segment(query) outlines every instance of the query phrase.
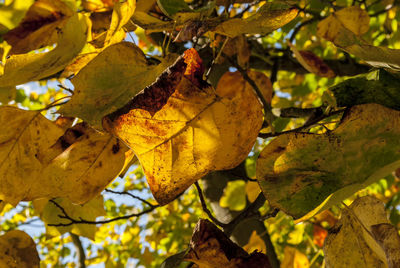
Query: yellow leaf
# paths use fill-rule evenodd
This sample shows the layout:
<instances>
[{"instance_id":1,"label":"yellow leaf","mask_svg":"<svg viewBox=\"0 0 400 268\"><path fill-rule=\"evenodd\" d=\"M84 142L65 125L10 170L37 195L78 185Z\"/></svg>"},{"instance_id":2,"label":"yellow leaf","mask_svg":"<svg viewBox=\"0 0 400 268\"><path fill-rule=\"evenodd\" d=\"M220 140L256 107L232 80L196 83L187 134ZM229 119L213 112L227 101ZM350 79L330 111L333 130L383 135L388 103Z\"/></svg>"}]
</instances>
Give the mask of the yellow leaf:
<instances>
[{"instance_id":1,"label":"yellow leaf","mask_svg":"<svg viewBox=\"0 0 400 268\"><path fill-rule=\"evenodd\" d=\"M261 191L260 187L257 182L252 181L248 181L246 184L246 188L245 189L247 197L250 203L252 203L256 200L258 196Z\"/></svg>"},{"instance_id":2,"label":"yellow leaf","mask_svg":"<svg viewBox=\"0 0 400 268\"><path fill-rule=\"evenodd\" d=\"M114 6L111 23L107 32L107 33L105 41L106 44L110 42L112 37L119 31L120 31L125 24L127 24L134 13L136 6L136 0L127 0L122 3L118 1L116 1Z\"/></svg>"},{"instance_id":3,"label":"yellow leaf","mask_svg":"<svg viewBox=\"0 0 400 268\"><path fill-rule=\"evenodd\" d=\"M157 201L161 204L165 204L171 201L193 183L212 170L220 170L233 168L246 158L254 143L262 123L262 112L261 105L252 90L248 90L244 84L226 85L222 77L216 90L202 81L201 62L192 61L181 57L171 68L162 74L156 83L134 98L123 108L104 118L103 123L104 128L123 140L136 154L142 166L151 189ZM186 55L195 51L191 49Z\"/></svg>"},{"instance_id":4,"label":"yellow leaf","mask_svg":"<svg viewBox=\"0 0 400 268\"><path fill-rule=\"evenodd\" d=\"M138 47L131 43L127 42L123 42L109 46L90 62L72 79L75 89L74 94L69 102L61 107L59 112L68 116L78 117L98 128L101 128L101 121L104 116L112 112L125 105L127 101L136 95L141 90L155 81L162 71L174 62L175 58L173 55L161 61L160 65L150 65L142 51Z\"/></svg>"},{"instance_id":5,"label":"yellow leaf","mask_svg":"<svg viewBox=\"0 0 400 268\"><path fill-rule=\"evenodd\" d=\"M366 33L369 29L369 23L370 19L366 10L362 9L358 6L350 6L345 8L344 8L334 13L333 15L336 19L340 21L341 24L352 32L357 35L362 35Z\"/></svg>"},{"instance_id":6,"label":"yellow leaf","mask_svg":"<svg viewBox=\"0 0 400 268\"><path fill-rule=\"evenodd\" d=\"M40 262L39 256L34 242L31 237L22 231L16 230L12 230L1 236L0 237L0 267L9 268L39 268Z\"/></svg>"},{"instance_id":7,"label":"yellow leaf","mask_svg":"<svg viewBox=\"0 0 400 268\"><path fill-rule=\"evenodd\" d=\"M5 34L4 38L12 47L10 54L20 54L24 53L47 46L52 45L57 42L57 29L62 28L65 24L65 22L75 13L66 4L59 0L38 0L29 9L25 16L18 26Z\"/></svg>"},{"instance_id":8,"label":"yellow leaf","mask_svg":"<svg viewBox=\"0 0 400 268\"><path fill-rule=\"evenodd\" d=\"M14 86L9 86L11 87L0 88L0 103L5 104L7 104L11 101L15 99L16 95L16 87Z\"/></svg>"},{"instance_id":9,"label":"yellow leaf","mask_svg":"<svg viewBox=\"0 0 400 268\"><path fill-rule=\"evenodd\" d=\"M237 180L235 181L229 181L219 202L220 206L223 207L229 208L229 210L235 211L239 211L243 210L246 206L246 198L245 185L245 181L241 180Z\"/></svg>"},{"instance_id":10,"label":"yellow leaf","mask_svg":"<svg viewBox=\"0 0 400 268\"><path fill-rule=\"evenodd\" d=\"M284 2L274 1L277 3L267 3L262 6L257 12L257 13L245 19L236 18L230 19L220 24L215 28L215 32L224 35L231 37L234 37L241 34L266 34L271 32L283 26L295 18L298 14L298 10L291 7Z\"/></svg>"},{"instance_id":11,"label":"yellow leaf","mask_svg":"<svg viewBox=\"0 0 400 268\"><path fill-rule=\"evenodd\" d=\"M328 233L324 246L325 260L328 267L387 267L387 259L384 251L372 235L372 231L371 227L378 224L389 224L383 203L372 196L366 196L357 199L351 204L350 208L345 208L342 213L341 219L337 223ZM379 231L375 234L379 235ZM396 250L399 251L398 247Z\"/></svg>"},{"instance_id":12,"label":"yellow leaf","mask_svg":"<svg viewBox=\"0 0 400 268\"><path fill-rule=\"evenodd\" d=\"M49 234L55 236L61 235L67 232L71 232L77 235L86 237L94 240L95 234L97 228L95 224L74 224L67 226L49 226L49 224L69 224L70 220L58 217L58 215L63 215L61 209L52 202L56 202L59 206L63 208L67 215L74 219L78 220L81 218L88 221L95 221L97 217L106 215L103 204L103 197L99 195L83 205L74 204L66 198L59 198L55 199L51 202L45 199L41 199L34 201L34 207L40 214L41 219L45 222L48 235Z\"/></svg>"},{"instance_id":13,"label":"yellow leaf","mask_svg":"<svg viewBox=\"0 0 400 268\"><path fill-rule=\"evenodd\" d=\"M286 246L284 250L284 258L282 262L280 267L283 268L306 268L310 267L309 262L306 256L302 253L296 249L291 247Z\"/></svg>"},{"instance_id":14,"label":"yellow leaf","mask_svg":"<svg viewBox=\"0 0 400 268\"><path fill-rule=\"evenodd\" d=\"M69 63L80 51L86 42L87 30L86 17L82 15L76 14L69 18L65 25L59 33L58 43L57 47L50 51L45 53L34 53L14 55L7 59L4 69L4 74L0 78L0 87L14 86L31 81L35 81L52 75L60 71L69 64Z\"/></svg>"},{"instance_id":15,"label":"yellow leaf","mask_svg":"<svg viewBox=\"0 0 400 268\"><path fill-rule=\"evenodd\" d=\"M15 205L21 200L33 200L39 198L69 197L75 203L85 203L103 190L106 185L114 179L124 167L125 159L128 163L133 155L126 155L128 148L109 135L99 133L82 124L76 126L66 131L44 117L38 112L21 110L16 107L0 107L0 125L4 126L0 134L0 199Z\"/></svg>"},{"instance_id":16,"label":"yellow leaf","mask_svg":"<svg viewBox=\"0 0 400 268\"><path fill-rule=\"evenodd\" d=\"M4 5L0 6L0 34L3 34L9 30L13 29L14 28L18 25L25 15L29 8L34 2L34 0L15 0L10 3L5 3Z\"/></svg>"},{"instance_id":17,"label":"yellow leaf","mask_svg":"<svg viewBox=\"0 0 400 268\"><path fill-rule=\"evenodd\" d=\"M258 235L256 231L253 231L250 237L249 242L242 248L244 249L249 253L251 253L257 250L258 252L262 252L265 254L267 250L266 247L265 243L262 238Z\"/></svg>"}]
</instances>

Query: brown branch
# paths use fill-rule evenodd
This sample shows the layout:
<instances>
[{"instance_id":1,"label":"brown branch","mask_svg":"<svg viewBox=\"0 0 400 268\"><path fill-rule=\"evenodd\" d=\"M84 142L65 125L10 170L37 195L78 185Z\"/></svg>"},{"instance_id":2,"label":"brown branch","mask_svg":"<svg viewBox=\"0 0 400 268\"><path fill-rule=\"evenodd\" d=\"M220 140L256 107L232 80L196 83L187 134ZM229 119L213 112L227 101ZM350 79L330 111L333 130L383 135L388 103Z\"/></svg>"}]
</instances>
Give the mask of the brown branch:
<instances>
[{"instance_id":1,"label":"brown branch","mask_svg":"<svg viewBox=\"0 0 400 268\"><path fill-rule=\"evenodd\" d=\"M94 221L86 220L80 217L79 219L75 219L71 217L68 215L63 207L53 200L50 200L55 206L59 208L62 214L58 214L58 218L69 220L69 222L68 223L48 224L48 226L56 226L54 227L63 226L69 226L75 224L105 224L116 221L120 220L127 219L134 217L139 217L143 215L151 212L160 206L158 205L151 205L149 208L138 213L134 213L109 219L108 220Z\"/></svg>"},{"instance_id":2,"label":"brown branch","mask_svg":"<svg viewBox=\"0 0 400 268\"><path fill-rule=\"evenodd\" d=\"M146 200L129 192L125 191L120 191L122 192L112 190L110 189L105 189L105 191L111 193L121 195L127 195L144 203L151 207L152 206L154 205L152 204Z\"/></svg>"},{"instance_id":3,"label":"brown branch","mask_svg":"<svg viewBox=\"0 0 400 268\"><path fill-rule=\"evenodd\" d=\"M263 138L267 138L279 136L284 134L296 132L301 133L301 131L308 129L312 127L316 124L322 120L330 117L337 114L343 113L345 109L340 109L320 116L312 120L310 120L304 124L304 125L297 128L286 131L275 133L260 133L259 132L258 137Z\"/></svg>"},{"instance_id":4,"label":"brown branch","mask_svg":"<svg viewBox=\"0 0 400 268\"><path fill-rule=\"evenodd\" d=\"M86 268L85 262L86 258L85 252L82 245L81 241L79 238L79 236L72 233L70 233L72 240L72 241L75 246L77 250L77 254L79 262L78 267L79 268Z\"/></svg>"},{"instance_id":5,"label":"brown branch","mask_svg":"<svg viewBox=\"0 0 400 268\"><path fill-rule=\"evenodd\" d=\"M214 217L211 212L208 208L206 202L201 188L198 182L196 181L194 184L198 192L202 207L203 210L212 221L217 225L221 227L225 227L229 224L223 223Z\"/></svg>"}]
</instances>

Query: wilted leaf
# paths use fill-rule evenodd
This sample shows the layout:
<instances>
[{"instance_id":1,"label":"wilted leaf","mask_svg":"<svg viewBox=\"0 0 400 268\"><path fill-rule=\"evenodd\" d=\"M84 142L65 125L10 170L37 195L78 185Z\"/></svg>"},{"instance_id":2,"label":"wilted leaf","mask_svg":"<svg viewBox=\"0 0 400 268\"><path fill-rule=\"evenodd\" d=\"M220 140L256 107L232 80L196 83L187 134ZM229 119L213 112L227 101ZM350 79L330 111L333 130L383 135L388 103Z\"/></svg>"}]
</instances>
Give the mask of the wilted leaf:
<instances>
[{"instance_id":1,"label":"wilted leaf","mask_svg":"<svg viewBox=\"0 0 400 268\"><path fill-rule=\"evenodd\" d=\"M241 180L235 180L237 181L232 181L228 182L227 186L225 187L224 192L219 202L220 206L223 207L229 208L229 210L236 211L241 211L245 208L247 203L246 198L245 181Z\"/></svg>"},{"instance_id":2,"label":"wilted leaf","mask_svg":"<svg viewBox=\"0 0 400 268\"><path fill-rule=\"evenodd\" d=\"M0 6L0 34L3 34L9 30L13 29L14 28L18 25L25 15L29 8L34 2L34 0L14 0L8 5L4 5Z\"/></svg>"},{"instance_id":3,"label":"wilted leaf","mask_svg":"<svg viewBox=\"0 0 400 268\"><path fill-rule=\"evenodd\" d=\"M320 58L310 51L301 50L299 51L293 44L289 43L288 43L293 53L295 54L296 58L303 67L310 72L322 77L326 77L331 78L335 77L335 74L331 68L323 62Z\"/></svg>"},{"instance_id":4,"label":"wilted leaf","mask_svg":"<svg viewBox=\"0 0 400 268\"><path fill-rule=\"evenodd\" d=\"M237 268L267 268L271 267L268 260L268 257L262 253L254 252L250 255L240 247L234 243L220 230L208 220L200 219L195 228L193 234L190 244L190 249L185 258L187 260L195 263L200 268L216 267Z\"/></svg>"},{"instance_id":5,"label":"wilted leaf","mask_svg":"<svg viewBox=\"0 0 400 268\"><path fill-rule=\"evenodd\" d=\"M101 128L101 121L104 116L115 111L125 105L127 101L133 97L144 88L154 82L159 75L170 65L174 62L174 55L165 59L158 65L150 65L142 51L138 47L131 43L127 42L122 42L108 47L80 71L77 76L72 79L75 89L74 94L69 102L61 107L59 111L61 113L70 116L78 117L96 127Z\"/></svg>"},{"instance_id":6,"label":"wilted leaf","mask_svg":"<svg viewBox=\"0 0 400 268\"><path fill-rule=\"evenodd\" d=\"M308 268L310 265L306 255L305 255L295 248L286 246L284 250L284 258L282 262L280 267L283 268Z\"/></svg>"},{"instance_id":7,"label":"wilted leaf","mask_svg":"<svg viewBox=\"0 0 400 268\"><path fill-rule=\"evenodd\" d=\"M0 237L0 267L9 268L39 268L40 262L39 256L34 242L31 237L24 232L19 230L12 230L1 236Z\"/></svg>"},{"instance_id":8,"label":"wilted leaf","mask_svg":"<svg viewBox=\"0 0 400 268\"><path fill-rule=\"evenodd\" d=\"M343 210L341 218L333 228L329 230L324 246L325 259L327 267L375 267L387 267L387 262L385 254L382 248L372 236L371 227L373 225L384 223L388 223L387 215L384 209L384 204L375 198L370 196L365 196L354 201L350 207Z\"/></svg>"},{"instance_id":9,"label":"wilted leaf","mask_svg":"<svg viewBox=\"0 0 400 268\"><path fill-rule=\"evenodd\" d=\"M64 216L60 208L61 207L63 208L67 215L74 219L78 220L81 218L90 221L95 221L97 217L106 215L105 214L102 195L99 195L83 205L74 204L66 198L59 198L49 201L46 199L39 199L34 201L35 210L40 214L40 217L46 225L47 233L53 236L61 235L67 232L71 232L77 235L86 237L94 240L95 234L97 227L95 224L74 224L67 226L48 226L48 224L69 224L70 220L58 217L60 215ZM59 207L52 202L56 202L60 207Z\"/></svg>"},{"instance_id":10,"label":"wilted leaf","mask_svg":"<svg viewBox=\"0 0 400 268\"><path fill-rule=\"evenodd\" d=\"M299 218L305 215L302 219L306 219L348 197L354 193L393 171L400 163L399 139L400 131L397 127L400 112L386 108L377 104L367 104L352 107L346 114L340 125L334 131L323 134L299 133L291 133L280 136L271 142L261 153L257 163L257 178L266 197L272 206L279 208L295 218Z\"/></svg>"},{"instance_id":11,"label":"wilted leaf","mask_svg":"<svg viewBox=\"0 0 400 268\"><path fill-rule=\"evenodd\" d=\"M295 18L298 14L298 10L283 2L276 1L273 3L267 3L262 6L257 12L257 13L245 19L237 18L230 19L222 23L215 28L215 32L224 35L231 37L234 37L241 34L266 34L271 32L283 26Z\"/></svg>"},{"instance_id":12,"label":"wilted leaf","mask_svg":"<svg viewBox=\"0 0 400 268\"><path fill-rule=\"evenodd\" d=\"M86 42L87 28L85 16L76 14L68 19L64 27L61 29L57 47L49 52L43 53L33 53L16 55L12 55L6 62L4 73L0 78L0 87L14 86L31 81L35 81L52 75L62 70L80 51Z\"/></svg>"},{"instance_id":13,"label":"wilted leaf","mask_svg":"<svg viewBox=\"0 0 400 268\"><path fill-rule=\"evenodd\" d=\"M400 93L398 89L400 88L400 80L393 75L381 69L367 75L346 80L330 88L334 95L338 107L348 107L361 104L372 103L377 103L392 109L400 110Z\"/></svg>"},{"instance_id":14,"label":"wilted leaf","mask_svg":"<svg viewBox=\"0 0 400 268\"><path fill-rule=\"evenodd\" d=\"M4 38L12 47L10 54L20 54L24 53L47 46L52 45L57 42L58 31L63 27L65 23L74 13L65 3L59 0L40 0L35 2L29 9L25 16L18 26L5 34Z\"/></svg>"},{"instance_id":15,"label":"wilted leaf","mask_svg":"<svg viewBox=\"0 0 400 268\"><path fill-rule=\"evenodd\" d=\"M0 137L0 199L15 205L21 200L33 200L39 198L69 197L74 203L83 203L91 199L103 190L105 186L115 178L124 167L124 161L130 161L131 155L125 156L128 148L109 135L103 135L83 125L79 124L65 133L61 128L41 115L39 112L22 110L8 106L0 108L0 123L3 127Z\"/></svg>"},{"instance_id":16,"label":"wilted leaf","mask_svg":"<svg viewBox=\"0 0 400 268\"><path fill-rule=\"evenodd\" d=\"M168 70L161 75L157 81L134 98L123 108L104 118L103 123L104 128L120 138L133 149L143 168L153 194L160 204L165 204L171 201L194 182L210 171L228 169L235 167L247 156L255 141L262 122L262 112L260 103L253 92L240 84L236 86L219 83L216 91L202 80L202 69L195 49L184 53L186 58L181 58Z\"/></svg>"}]
</instances>

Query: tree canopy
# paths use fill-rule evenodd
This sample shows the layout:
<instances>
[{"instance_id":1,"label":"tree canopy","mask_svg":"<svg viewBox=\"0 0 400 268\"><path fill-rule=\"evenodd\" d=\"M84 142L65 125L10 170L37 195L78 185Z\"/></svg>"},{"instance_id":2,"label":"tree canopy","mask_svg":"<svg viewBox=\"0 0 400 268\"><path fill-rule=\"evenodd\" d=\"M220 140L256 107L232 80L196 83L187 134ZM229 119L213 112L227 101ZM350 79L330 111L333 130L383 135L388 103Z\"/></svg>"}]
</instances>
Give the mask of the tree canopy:
<instances>
[{"instance_id":1,"label":"tree canopy","mask_svg":"<svg viewBox=\"0 0 400 268\"><path fill-rule=\"evenodd\" d=\"M395 0L300 0L113 0L3 0L0 6L0 267L201 267L283 267L400 267L400 74L400 36L397 30L400 17L400 2Z\"/></svg>"}]
</instances>

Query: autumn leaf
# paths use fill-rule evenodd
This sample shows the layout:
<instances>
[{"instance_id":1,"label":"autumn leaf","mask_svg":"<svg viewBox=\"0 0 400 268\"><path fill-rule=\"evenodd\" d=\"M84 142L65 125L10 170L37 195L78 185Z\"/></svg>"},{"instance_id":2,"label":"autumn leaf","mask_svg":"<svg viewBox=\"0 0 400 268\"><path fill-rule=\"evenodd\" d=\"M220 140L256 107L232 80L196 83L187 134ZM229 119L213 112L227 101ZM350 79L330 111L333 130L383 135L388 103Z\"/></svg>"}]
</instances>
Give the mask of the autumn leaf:
<instances>
[{"instance_id":1,"label":"autumn leaf","mask_svg":"<svg viewBox=\"0 0 400 268\"><path fill-rule=\"evenodd\" d=\"M267 268L271 267L268 260L268 257L262 253L256 252L249 254L244 250L234 243L220 230L208 220L200 219L195 228L190 243L190 249L184 258L187 260L193 262L198 265L199 268L216 267L227 267L231 268L252 267Z\"/></svg>"},{"instance_id":2,"label":"autumn leaf","mask_svg":"<svg viewBox=\"0 0 400 268\"><path fill-rule=\"evenodd\" d=\"M262 6L255 14L245 19L237 18L228 19L228 20L220 24L215 28L215 32L229 37L233 37L237 36L241 34L266 34L271 32L283 26L295 18L298 14L298 10L294 8L283 2L276 1L273 3L267 3Z\"/></svg>"},{"instance_id":3,"label":"autumn leaf","mask_svg":"<svg viewBox=\"0 0 400 268\"><path fill-rule=\"evenodd\" d=\"M65 25L59 33L58 44L56 48L48 52L42 53L33 53L14 55L7 59L4 69L4 74L0 78L0 87L5 87L19 85L31 81L35 81L52 75L60 71L69 64L69 63L81 50L86 42L87 30L86 19L84 15L76 14L69 18Z\"/></svg>"},{"instance_id":4,"label":"autumn leaf","mask_svg":"<svg viewBox=\"0 0 400 268\"><path fill-rule=\"evenodd\" d=\"M6 233L0 237L0 267L9 268L39 268L40 264L39 256L34 242L31 237L24 232L19 230L13 230Z\"/></svg>"},{"instance_id":5,"label":"autumn leaf","mask_svg":"<svg viewBox=\"0 0 400 268\"><path fill-rule=\"evenodd\" d=\"M398 112L376 104L367 104L352 107L346 114L339 127L332 131L324 134L298 133L291 133L280 136L271 142L261 153L257 162L257 178L264 194L272 206L280 209L297 219L303 220L341 201L357 191L388 174L399 164L400 156L398 148L398 140L400 131L396 128Z\"/></svg>"},{"instance_id":6,"label":"autumn leaf","mask_svg":"<svg viewBox=\"0 0 400 268\"><path fill-rule=\"evenodd\" d=\"M256 231L253 231L248 242L243 248L245 250L249 253L251 253L255 251L257 251L265 254L267 251L266 246L264 241Z\"/></svg>"},{"instance_id":7,"label":"autumn leaf","mask_svg":"<svg viewBox=\"0 0 400 268\"><path fill-rule=\"evenodd\" d=\"M341 218L333 228L328 233L324 247L325 258L327 267L388 267L388 261L387 256L382 248L372 235L372 226L379 224L389 224L387 216L382 202L371 196L367 196L356 199L349 208L343 209ZM377 237L385 239L379 231L376 232ZM390 238L393 242L399 239L397 233L397 237Z\"/></svg>"},{"instance_id":8,"label":"autumn leaf","mask_svg":"<svg viewBox=\"0 0 400 268\"><path fill-rule=\"evenodd\" d=\"M282 262L280 267L283 268L306 268L310 267L310 265L306 255L305 255L295 248L287 246L284 249L284 258Z\"/></svg>"},{"instance_id":9,"label":"autumn leaf","mask_svg":"<svg viewBox=\"0 0 400 268\"><path fill-rule=\"evenodd\" d=\"M319 226L314 224L313 227L313 243L320 247L322 247L324 243L324 241L328 233L329 232L325 229Z\"/></svg>"},{"instance_id":10,"label":"autumn leaf","mask_svg":"<svg viewBox=\"0 0 400 268\"><path fill-rule=\"evenodd\" d=\"M165 204L171 201L194 182L210 171L228 169L237 166L247 155L254 143L262 122L262 114L261 105L254 93L242 84L228 85L220 82L216 90L201 80L202 75L195 70L189 75L184 72L190 69L196 57L190 59L181 57L171 68L161 75L157 81L134 98L123 108L104 118L103 123L104 128L124 141L136 154L144 170L147 179L154 196L160 204Z\"/></svg>"},{"instance_id":11,"label":"autumn leaf","mask_svg":"<svg viewBox=\"0 0 400 268\"><path fill-rule=\"evenodd\" d=\"M20 22L24 17L26 13L34 2L34 0L15 0L10 3L0 6L0 34L3 34L12 29L16 27L17 27Z\"/></svg>"},{"instance_id":12,"label":"autumn leaf","mask_svg":"<svg viewBox=\"0 0 400 268\"><path fill-rule=\"evenodd\" d=\"M289 43L290 48L296 57L296 58L303 67L310 72L322 77L326 77L331 78L335 77L335 74L331 68L323 62L320 58L310 51L302 50L298 50L294 45L289 42L288 45Z\"/></svg>"},{"instance_id":13,"label":"autumn leaf","mask_svg":"<svg viewBox=\"0 0 400 268\"><path fill-rule=\"evenodd\" d=\"M99 133L85 125L79 124L64 133L63 129L44 117L38 112L21 110L15 107L0 107L0 124L4 126L3 130L0 134L0 176L1 180L0 199L15 206L20 200L33 200L39 198L67 197L75 203L85 203L102 191L106 185L114 179L124 167L124 161L130 161L132 156L126 147L113 137Z\"/></svg>"},{"instance_id":14,"label":"autumn leaf","mask_svg":"<svg viewBox=\"0 0 400 268\"><path fill-rule=\"evenodd\" d=\"M12 47L10 54L22 54L37 49L57 43L58 32L63 27L66 22L74 13L65 3L59 0L54 1L50 0L40 0L34 2L19 25L5 34L4 38Z\"/></svg>"},{"instance_id":15,"label":"autumn leaf","mask_svg":"<svg viewBox=\"0 0 400 268\"><path fill-rule=\"evenodd\" d=\"M359 37L369 29L369 17L365 10L363 10L356 6L345 8L332 14L327 18L319 22L317 31L317 35L332 42L337 46L349 53L358 57L374 67L387 68L396 71L400 71L400 54L399 50L385 47L379 47L368 44L368 43Z\"/></svg>"},{"instance_id":16,"label":"autumn leaf","mask_svg":"<svg viewBox=\"0 0 400 268\"><path fill-rule=\"evenodd\" d=\"M138 47L131 43L126 42L122 42L117 44L109 46L79 72L77 76L72 79L75 88L74 94L69 102L61 107L59 111L60 113L68 116L79 117L97 128L101 128L101 121L104 116L124 106L128 100L132 98L144 88L154 82L159 75L170 65L174 62L175 58L173 55L163 60L157 65L153 65L149 64L144 54Z\"/></svg>"},{"instance_id":17,"label":"autumn leaf","mask_svg":"<svg viewBox=\"0 0 400 268\"><path fill-rule=\"evenodd\" d=\"M96 225L88 224L73 224L66 226L62 226L62 224L69 224L70 222L68 219L60 218L59 215L64 215L60 208L61 207L63 208L67 215L74 219L78 219L82 218L88 221L95 221L97 217L105 215L103 200L103 196L99 195L83 205L74 204L66 198L58 198L51 201L44 199L38 199L33 202L36 211L40 216L46 225L47 234L54 236L58 236L67 232L71 232L77 235L86 237L92 240L94 240L97 228ZM52 225L61 225L59 226L50 226Z\"/></svg>"},{"instance_id":18,"label":"autumn leaf","mask_svg":"<svg viewBox=\"0 0 400 268\"><path fill-rule=\"evenodd\" d=\"M389 108L397 110L400 110L399 99L400 101L400 95L398 89L400 86L400 82L396 77L396 76L382 69L380 69L359 77L348 79L330 88L330 90L334 95L338 107L348 107L361 104L374 103L380 104Z\"/></svg>"}]
</instances>

